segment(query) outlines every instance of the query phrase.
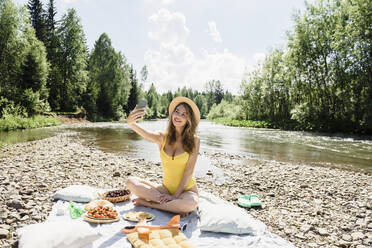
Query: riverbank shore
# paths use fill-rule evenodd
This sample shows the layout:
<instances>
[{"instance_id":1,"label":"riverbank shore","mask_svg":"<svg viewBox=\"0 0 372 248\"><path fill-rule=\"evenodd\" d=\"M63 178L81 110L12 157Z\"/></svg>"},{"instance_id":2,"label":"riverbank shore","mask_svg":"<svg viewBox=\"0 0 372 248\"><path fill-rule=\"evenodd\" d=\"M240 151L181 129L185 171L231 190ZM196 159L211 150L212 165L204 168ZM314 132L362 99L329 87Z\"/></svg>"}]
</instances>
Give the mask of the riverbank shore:
<instances>
[{"instance_id":1,"label":"riverbank shore","mask_svg":"<svg viewBox=\"0 0 372 248\"><path fill-rule=\"evenodd\" d=\"M209 170L204 177L196 178L200 189L211 193L235 204L239 194L258 193L264 208L257 210L247 210L251 215L265 223L270 231L290 241L298 247L370 247L372 243L372 175L366 173L349 171L331 168L313 167L303 164L295 165L273 162L247 162L242 156L225 153L203 153L203 156L209 157L215 166L225 170L224 174L229 177L226 183L217 185L215 179L218 175ZM72 184L85 184L102 188L122 188L127 176L139 176L160 183L162 173L160 164L140 159L134 159L101 151L91 143L78 139L76 133L64 133L50 138L8 146L0 150L0 165L3 172L0 177L0 247L16 247L17 240L16 229L25 225L44 221L50 212L53 202L51 196L55 191Z\"/></svg>"}]
</instances>

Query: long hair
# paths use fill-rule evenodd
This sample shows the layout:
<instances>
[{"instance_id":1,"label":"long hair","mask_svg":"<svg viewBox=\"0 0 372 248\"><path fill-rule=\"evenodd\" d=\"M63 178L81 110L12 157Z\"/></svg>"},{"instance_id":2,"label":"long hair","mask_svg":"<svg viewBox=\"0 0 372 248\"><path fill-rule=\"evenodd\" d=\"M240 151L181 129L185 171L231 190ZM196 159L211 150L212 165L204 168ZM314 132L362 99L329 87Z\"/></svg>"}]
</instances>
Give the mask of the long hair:
<instances>
[{"instance_id":1,"label":"long hair","mask_svg":"<svg viewBox=\"0 0 372 248\"><path fill-rule=\"evenodd\" d=\"M182 141L184 150L189 153L193 153L192 152L195 146L195 139L194 141L197 126L192 109L188 104L184 103L179 103L175 108L173 112L174 112L177 107L181 105L185 107L187 114L187 118L185 126L182 132ZM172 145L175 141L176 143L176 130L172 120L173 113L170 113L169 124L168 123L167 134L167 140L170 145Z\"/></svg>"}]
</instances>

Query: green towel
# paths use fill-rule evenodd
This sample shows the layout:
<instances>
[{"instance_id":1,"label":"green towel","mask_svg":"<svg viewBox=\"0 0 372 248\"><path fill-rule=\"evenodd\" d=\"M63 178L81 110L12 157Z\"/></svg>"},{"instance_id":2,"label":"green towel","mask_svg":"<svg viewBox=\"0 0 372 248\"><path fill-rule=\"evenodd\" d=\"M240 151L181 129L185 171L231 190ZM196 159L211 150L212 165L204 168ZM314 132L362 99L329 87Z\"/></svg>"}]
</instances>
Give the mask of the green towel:
<instances>
[{"instance_id":1,"label":"green towel","mask_svg":"<svg viewBox=\"0 0 372 248\"><path fill-rule=\"evenodd\" d=\"M73 202L70 202L69 209L70 215L72 219L73 217L73 219L81 217L83 213L83 210L81 208L74 206Z\"/></svg>"}]
</instances>

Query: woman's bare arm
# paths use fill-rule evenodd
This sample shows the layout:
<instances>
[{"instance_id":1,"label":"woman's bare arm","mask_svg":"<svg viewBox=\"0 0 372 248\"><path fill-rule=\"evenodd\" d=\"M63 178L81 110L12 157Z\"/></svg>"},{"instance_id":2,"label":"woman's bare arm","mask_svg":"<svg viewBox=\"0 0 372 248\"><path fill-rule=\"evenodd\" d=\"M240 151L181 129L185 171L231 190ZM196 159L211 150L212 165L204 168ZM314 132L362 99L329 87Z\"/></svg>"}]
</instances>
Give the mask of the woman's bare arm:
<instances>
[{"instance_id":1,"label":"woman's bare arm","mask_svg":"<svg viewBox=\"0 0 372 248\"><path fill-rule=\"evenodd\" d=\"M140 109L135 108L129 115L126 122L127 122L128 126L132 128L135 132L144 138L151 141L156 143L160 146L162 142L163 138L162 139L162 134L158 132L154 132L148 131L140 127L136 124L136 121L143 119L142 118L145 114L145 110L144 108Z\"/></svg>"}]
</instances>

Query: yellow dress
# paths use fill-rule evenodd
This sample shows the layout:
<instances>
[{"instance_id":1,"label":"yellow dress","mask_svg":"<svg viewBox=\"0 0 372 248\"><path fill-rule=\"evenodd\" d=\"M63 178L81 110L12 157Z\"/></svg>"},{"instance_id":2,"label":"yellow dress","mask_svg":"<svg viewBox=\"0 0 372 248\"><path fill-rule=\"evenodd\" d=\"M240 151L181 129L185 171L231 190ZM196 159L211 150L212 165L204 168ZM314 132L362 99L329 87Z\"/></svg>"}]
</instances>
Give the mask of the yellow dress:
<instances>
[{"instance_id":1,"label":"yellow dress","mask_svg":"<svg viewBox=\"0 0 372 248\"><path fill-rule=\"evenodd\" d=\"M184 174L189 157L189 153L185 152L174 157L170 156L164 151L164 147L166 143L166 135L164 141L162 145L160 153L160 157L162 162L162 166L164 174L163 180L163 184L168 190L171 195L175 193L181 181ZM192 188L196 183L194 175L192 175L184 190L188 190Z\"/></svg>"}]
</instances>

